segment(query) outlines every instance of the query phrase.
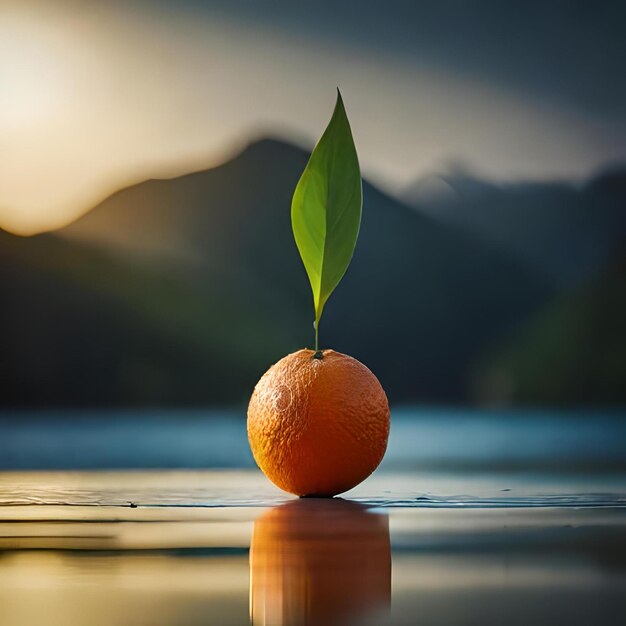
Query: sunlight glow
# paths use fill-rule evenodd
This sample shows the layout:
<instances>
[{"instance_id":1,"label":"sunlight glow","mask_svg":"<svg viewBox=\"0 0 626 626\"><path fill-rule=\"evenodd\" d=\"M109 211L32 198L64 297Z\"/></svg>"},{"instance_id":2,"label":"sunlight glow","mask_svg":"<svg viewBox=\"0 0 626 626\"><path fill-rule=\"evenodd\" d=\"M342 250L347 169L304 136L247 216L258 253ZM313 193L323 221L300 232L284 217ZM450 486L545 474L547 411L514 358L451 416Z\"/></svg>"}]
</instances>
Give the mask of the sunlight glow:
<instances>
[{"instance_id":1,"label":"sunlight glow","mask_svg":"<svg viewBox=\"0 0 626 626\"><path fill-rule=\"evenodd\" d=\"M0 132L5 133L17 132L27 127L45 122L54 116L62 105L65 88L62 69L53 46L46 42L44 32L38 32L33 28L24 28L24 22L8 19L0 22L0 89L1 99Z\"/></svg>"},{"instance_id":2,"label":"sunlight glow","mask_svg":"<svg viewBox=\"0 0 626 626\"><path fill-rule=\"evenodd\" d=\"M609 129L524 94L476 81L445 68L417 65L413 61L332 42L297 39L284 31L248 24L220 15L151 10L138 4L61 0L5 0L0 11L0 227L24 235L64 226L119 188L148 178L171 177L217 164L249 141L267 133L310 146L323 127L333 104L335 87L340 84L350 116L364 175L392 193L399 193L419 177L444 169L451 160L469 164L477 173L496 179L579 178L622 154Z\"/></svg>"}]
</instances>

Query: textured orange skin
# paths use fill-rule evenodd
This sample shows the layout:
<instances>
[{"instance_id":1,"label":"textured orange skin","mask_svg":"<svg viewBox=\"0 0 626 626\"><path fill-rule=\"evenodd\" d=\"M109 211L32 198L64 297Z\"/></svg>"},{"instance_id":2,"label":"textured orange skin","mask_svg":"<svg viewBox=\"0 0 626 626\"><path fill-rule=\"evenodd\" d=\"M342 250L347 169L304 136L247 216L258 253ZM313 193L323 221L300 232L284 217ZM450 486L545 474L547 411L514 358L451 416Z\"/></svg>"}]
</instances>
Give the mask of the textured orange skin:
<instances>
[{"instance_id":1,"label":"textured orange skin","mask_svg":"<svg viewBox=\"0 0 626 626\"><path fill-rule=\"evenodd\" d=\"M331 350L323 350L323 358L315 359L313 350L301 350L283 358L266 372L255 387L248 408L248 436L253 455L259 467L272 482L285 491L301 496L332 496L348 490L360 483L377 468L386 450L390 423L387 397L378 380L370 370L354 358Z\"/></svg>"}]
</instances>

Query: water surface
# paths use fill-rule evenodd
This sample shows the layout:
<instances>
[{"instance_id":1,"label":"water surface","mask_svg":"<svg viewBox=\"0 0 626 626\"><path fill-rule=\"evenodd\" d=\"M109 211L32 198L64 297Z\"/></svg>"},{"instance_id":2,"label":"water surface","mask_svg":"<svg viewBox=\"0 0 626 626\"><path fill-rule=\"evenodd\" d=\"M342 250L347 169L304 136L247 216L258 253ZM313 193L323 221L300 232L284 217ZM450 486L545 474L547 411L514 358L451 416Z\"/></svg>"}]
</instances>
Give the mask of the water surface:
<instances>
[{"instance_id":1,"label":"water surface","mask_svg":"<svg viewBox=\"0 0 626 626\"><path fill-rule=\"evenodd\" d=\"M613 622L626 608L626 482L614 482L603 496L571 491L583 483L551 477L548 482L516 474L498 477L381 472L339 499L299 500L278 492L255 470L207 470L203 471L65 472L7 472L0 474L0 623L12 626L140 625L319 624L581 624ZM601 476L586 484L600 489Z\"/></svg>"},{"instance_id":2,"label":"water surface","mask_svg":"<svg viewBox=\"0 0 626 626\"><path fill-rule=\"evenodd\" d=\"M619 414L495 413L407 409L393 412L389 452L380 470L342 498L299 500L277 490L254 468L246 445L245 422L240 412L169 412L70 414L64 412L3 414L0 424L0 556L0 624L8 626L188 626L265 624L270 625L519 625L617 623L626 612L626 465L624 420Z\"/></svg>"}]
</instances>

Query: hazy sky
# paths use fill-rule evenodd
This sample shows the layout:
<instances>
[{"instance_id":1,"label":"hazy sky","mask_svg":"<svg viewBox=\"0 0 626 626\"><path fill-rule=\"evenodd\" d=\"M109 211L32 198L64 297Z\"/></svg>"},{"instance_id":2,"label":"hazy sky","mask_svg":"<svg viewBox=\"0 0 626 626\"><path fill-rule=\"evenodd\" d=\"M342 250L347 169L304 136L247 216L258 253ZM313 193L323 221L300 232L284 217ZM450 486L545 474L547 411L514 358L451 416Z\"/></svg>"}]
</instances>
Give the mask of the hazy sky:
<instances>
[{"instance_id":1,"label":"hazy sky","mask_svg":"<svg viewBox=\"0 0 626 626\"><path fill-rule=\"evenodd\" d=\"M87 0L0 0L0 227L24 233L57 227L83 212L113 190L147 177L170 176L217 163L251 139L269 133L309 144L319 136L332 111L337 84L342 90L365 175L392 192L399 192L417 177L446 169L451 162L463 162L481 175L502 180L514 179L583 178L611 162L626 161L626 48L623 31L626 15L623 2L473 2L457 0L434 2L356 2L218 1L91 2Z\"/></svg>"}]
</instances>

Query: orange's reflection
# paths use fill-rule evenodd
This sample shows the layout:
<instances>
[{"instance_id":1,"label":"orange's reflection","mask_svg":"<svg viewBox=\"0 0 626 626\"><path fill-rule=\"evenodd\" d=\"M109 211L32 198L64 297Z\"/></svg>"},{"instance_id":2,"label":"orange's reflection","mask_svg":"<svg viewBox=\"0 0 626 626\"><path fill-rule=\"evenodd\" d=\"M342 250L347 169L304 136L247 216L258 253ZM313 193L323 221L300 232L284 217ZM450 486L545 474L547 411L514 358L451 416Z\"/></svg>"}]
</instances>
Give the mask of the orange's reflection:
<instances>
[{"instance_id":1,"label":"orange's reflection","mask_svg":"<svg viewBox=\"0 0 626 626\"><path fill-rule=\"evenodd\" d=\"M363 505L338 499L324 500L297 500L274 508L255 521L250 551L250 606L251 620L254 625L310 626L343 624L365 614L383 612L389 609L391 594L391 557L388 519L386 515L371 513Z\"/></svg>"}]
</instances>

